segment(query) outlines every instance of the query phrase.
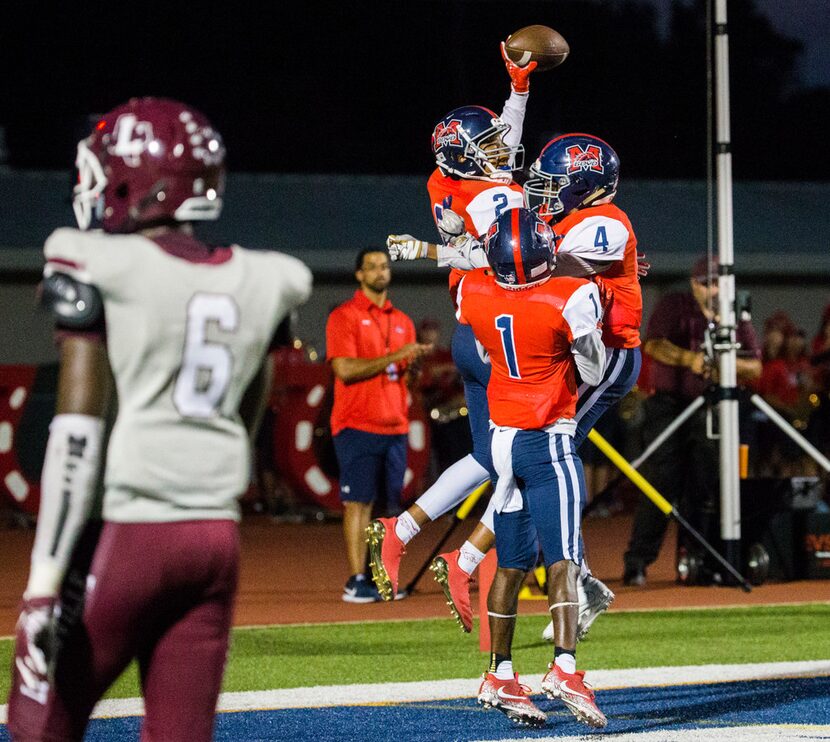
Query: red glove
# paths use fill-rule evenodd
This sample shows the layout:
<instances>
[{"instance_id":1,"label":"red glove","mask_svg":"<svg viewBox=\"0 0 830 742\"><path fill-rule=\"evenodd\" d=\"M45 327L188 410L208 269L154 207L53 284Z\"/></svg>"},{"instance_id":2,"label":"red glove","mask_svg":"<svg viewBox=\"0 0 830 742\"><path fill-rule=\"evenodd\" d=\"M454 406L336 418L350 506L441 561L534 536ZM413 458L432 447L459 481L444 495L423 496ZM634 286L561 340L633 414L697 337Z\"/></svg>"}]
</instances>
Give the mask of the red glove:
<instances>
[{"instance_id":1,"label":"red glove","mask_svg":"<svg viewBox=\"0 0 830 742\"><path fill-rule=\"evenodd\" d=\"M502 57L511 80L511 85L514 92L519 93L529 93L529 76L537 66L537 62L533 61L524 66L520 66L513 62L507 55L503 40L500 45Z\"/></svg>"},{"instance_id":2,"label":"red glove","mask_svg":"<svg viewBox=\"0 0 830 742\"><path fill-rule=\"evenodd\" d=\"M612 288L606 284L600 276L593 276L593 281L597 286L600 297L600 301L602 310L602 315L601 319L603 320L607 317L614 299L614 294Z\"/></svg>"},{"instance_id":3,"label":"red glove","mask_svg":"<svg viewBox=\"0 0 830 742\"><path fill-rule=\"evenodd\" d=\"M637 272L639 277L646 277L650 271L651 265L646 259L645 253L637 253Z\"/></svg>"}]
</instances>

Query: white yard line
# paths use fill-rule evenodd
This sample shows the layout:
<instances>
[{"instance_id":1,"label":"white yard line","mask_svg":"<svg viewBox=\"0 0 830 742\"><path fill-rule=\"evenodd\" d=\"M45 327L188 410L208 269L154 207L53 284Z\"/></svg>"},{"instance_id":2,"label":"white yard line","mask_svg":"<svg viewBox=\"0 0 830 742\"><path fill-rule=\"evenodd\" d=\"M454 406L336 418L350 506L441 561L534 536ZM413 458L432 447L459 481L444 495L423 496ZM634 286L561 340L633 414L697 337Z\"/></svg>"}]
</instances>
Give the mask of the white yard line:
<instances>
[{"instance_id":1,"label":"white yard line","mask_svg":"<svg viewBox=\"0 0 830 742\"><path fill-rule=\"evenodd\" d=\"M308 687L287 689L221 693L218 706L220 712L297 708L313 708L348 705L390 704L475 697L481 678L426 681ZM587 678L595 688L600 689L661 686L830 675L830 660L815 661L645 668L589 671ZM94 708L93 717L101 718L143 715L142 698L104 699ZM521 676L521 680L538 690L542 674ZM4 704L0 709L0 723L5 723L7 708Z\"/></svg>"},{"instance_id":2,"label":"white yard line","mask_svg":"<svg viewBox=\"0 0 830 742\"><path fill-rule=\"evenodd\" d=\"M830 737L830 725L766 725L764 726L737 726L664 731L650 731L631 733L620 733L612 735L614 742L722 742L726 739L730 742L802 742L806 740L822 740L827 741ZM586 736L577 736L537 738L537 742L585 742ZM497 740L480 741L482 742L515 742L516 736Z\"/></svg>"}]
</instances>

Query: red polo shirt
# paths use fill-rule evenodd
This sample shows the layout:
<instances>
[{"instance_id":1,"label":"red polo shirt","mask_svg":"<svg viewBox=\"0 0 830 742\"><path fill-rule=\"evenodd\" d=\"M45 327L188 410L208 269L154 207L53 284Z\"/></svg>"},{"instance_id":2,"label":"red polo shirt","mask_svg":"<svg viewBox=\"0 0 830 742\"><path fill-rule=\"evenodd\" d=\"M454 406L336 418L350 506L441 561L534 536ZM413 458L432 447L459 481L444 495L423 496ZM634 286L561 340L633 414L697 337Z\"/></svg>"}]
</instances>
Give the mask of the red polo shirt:
<instances>
[{"instance_id":1,"label":"red polo shirt","mask_svg":"<svg viewBox=\"0 0 830 742\"><path fill-rule=\"evenodd\" d=\"M371 359L386 355L416 340L413 321L405 314L392 306L388 299L380 309L358 288L353 297L334 309L328 319L326 329L327 361L338 357ZM335 377L334 402L331 417L331 431L334 436L346 427L376 434L404 434L408 432L408 392L404 376L405 364L391 364L385 371L371 378L347 385Z\"/></svg>"}]
</instances>

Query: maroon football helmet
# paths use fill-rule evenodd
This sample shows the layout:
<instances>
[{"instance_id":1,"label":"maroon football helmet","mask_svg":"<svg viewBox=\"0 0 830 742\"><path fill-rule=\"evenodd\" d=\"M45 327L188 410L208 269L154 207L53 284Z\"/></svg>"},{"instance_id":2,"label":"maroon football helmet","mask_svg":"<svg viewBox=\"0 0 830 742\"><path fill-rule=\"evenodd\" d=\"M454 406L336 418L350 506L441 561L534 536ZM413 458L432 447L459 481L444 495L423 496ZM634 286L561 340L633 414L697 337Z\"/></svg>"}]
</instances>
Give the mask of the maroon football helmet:
<instances>
[{"instance_id":1,"label":"maroon football helmet","mask_svg":"<svg viewBox=\"0 0 830 742\"><path fill-rule=\"evenodd\" d=\"M184 104L173 100L147 97L133 99L104 115L95 126L92 133L78 144L76 162L78 182L74 189L73 207L80 229L89 229L95 216L106 232L131 232L148 225L170 221L216 220L221 212L224 187L224 167L225 149L221 137L203 114Z\"/></svg>"}]
</instances>

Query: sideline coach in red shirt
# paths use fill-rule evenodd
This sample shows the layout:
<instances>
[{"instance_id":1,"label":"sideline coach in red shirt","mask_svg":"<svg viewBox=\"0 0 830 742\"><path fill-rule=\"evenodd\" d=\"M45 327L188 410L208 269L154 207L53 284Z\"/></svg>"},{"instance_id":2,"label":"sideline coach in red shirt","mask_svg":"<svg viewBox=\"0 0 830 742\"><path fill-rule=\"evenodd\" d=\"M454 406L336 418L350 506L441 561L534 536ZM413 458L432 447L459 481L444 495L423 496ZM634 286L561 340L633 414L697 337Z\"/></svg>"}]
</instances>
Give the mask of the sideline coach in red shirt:
<instances>
[{"instance_id":1,"label":"sideline coach in red shirt","mask_svg":"<svg viewBox=\"0 0 830 742\"><path fill-rule=\"evenodd\" d=\"M406 467L408 422L406 376L411 363L431 350L431 346L417 343L413 321L405 314L393 307L387 296L390 279L389 256L384 248L366 248L358 254L355 266L359 287L352 298L340 305L330 314L326 329L327 358L335 375L334 402L331 418L331 428L340 471L340 496L344 506L343 526L350 572L342 597L346 602L365 603L379 601L380 597L371 579L364 573L367 555L366 530L371 518L373 503L378 495L385 492L387 507L393 509L399 505Z\"/></svg>"}]
</instances>

